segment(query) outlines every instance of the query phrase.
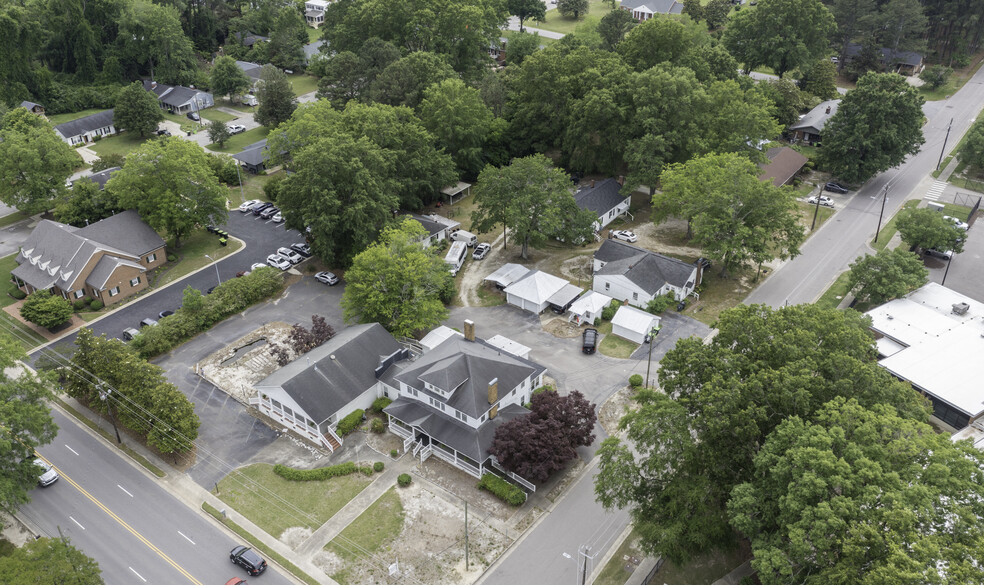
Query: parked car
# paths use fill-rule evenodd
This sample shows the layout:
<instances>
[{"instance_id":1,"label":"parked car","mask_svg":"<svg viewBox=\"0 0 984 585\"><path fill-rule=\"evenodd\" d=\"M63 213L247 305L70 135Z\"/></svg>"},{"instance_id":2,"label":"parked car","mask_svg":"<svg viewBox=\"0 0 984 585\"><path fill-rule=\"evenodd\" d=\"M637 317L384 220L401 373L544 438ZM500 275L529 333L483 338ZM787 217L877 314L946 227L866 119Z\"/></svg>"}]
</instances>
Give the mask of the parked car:
<instances>
[{"instance_id":1,"label":"parked car","mask_svg":"<svg viewBox=\"0 0 984 585\"><path fill-rule=\"evenodd\" d=\"M228 126L229 133L232 135L235 135L246 131L246 126L237 124L233 124Z\"/></svg>"},{"instance_id":2,"label":"parked car","mask_svg":"<svg viewBox=\"0 0 984 585\"><path fill-rule=\"evenodd\" d=\"M248 212L252 210L252 208L262 202L259 200L257 200L249 200L240 205L238 209L241 212Z\"/></svg>"},{"instance_id":3,"label":"parked car","mask_svg":"<svg viewBox=\"0 0 984 585\"><path fill-rule=\"evenodd\" d=\"M159 136L172 136L171 132L167 129L160 129L155 133Z\"/></svg>"},{"instance_id":4,"label":"parked car","mask_svg":"<svg viewBox=\"0 0 984 585\"><path fill-rule=\"evenodd\" d=\"M472 255L473 259L480 260L487 256L491 249L491 245L487 243L480 243L475 249Z\"/></svg>"},{"instance_id":5,"label":"parked car","mask_svg":"<svg viewBox=\"0 0 984 585\"><path fill-rule=\"evenodd\" d=\"M614 230L611 232L611 236L616 239L623 240L628 242L633 243L637 241L637 235L630 231L626 230Z\"/></svg>"},{"instance_id":6,"label":"parked car","mask_svg":"<svg viewBox=\"0 0 984 585\"><path fill-rule=\"evenodd\" d=\"M123 341L130 341L134 339L139 333L137 329L130 327L123 329L122 336Z\"/></svg>"},{"instance_id":7,"label":"parked car","mask_svg":"<svg viewBox=\"0 0 984 585\"><path fill-rule=\"evenodd\" d=\"M924 250L924 255L939 258L945 260L951 260L953 253L951 250L947 250L941 251L934 248L931 248Z\"/></svg>"},{"instance_id":8,"label":"parked car","mask_svg":"<svg viewBox=\"0 0 984 585\"><path fill-rule=\"evenodd\" d=\"M290 246L290 248L303 256L309 257L313 254L309 245L305 243L295 243Z\"/></svg>"},{"instance_id":9,"label":"parked car","mask_svg":"<svg viewBox=\"0 0 984 585\"><path fill-rule=\"evenodd\" d=\"M267 257L266 262L269 266L283 270L289 269L292 265L290 261L286 258L278 254L272 254Z\"/></svg>"},{"instance_id":10,"label":"parked car","mask_svg":"<svg viewBox=\"0 0 984 585\"><path fill-rule=\"evenodd\" d=\"M42 470L38 478L38 484L43 487L49 486L59 479L57 472L53 469L51 465L42 459L36 458L33 463Z\"/></svg>"},{"instance_id":11,"label":"parked car","mask_svg":"<svg viewBox=\"0 0 984 585\"><path fill-rule=\"evenodd\" d=\"M146 326L154 326L159 325L157 321L151 318L146 318L140 321L140 328L142 328Z\"/></svg>"},{"instance_id":12,"label":"parked car","mask_svg":"<svg viewBox=\"0 0 984 585\"><path fill-rule=\"evenodd\" d=\"M284 220L282 212L278 210L277 213L275 213L271 219L274 223L282 223Z\"/></svg>"},{"instance_id":13,"label":"parked car","mask_svg":"<svg viewBox=\"0 0 984 585\"><path fill-rule=\"evenodd\" d=\"M591 354L595 353L596 348L598 341L598 333L597 329L591 328L587 328L582 334L582 352L586 354Z\"/></svg>"},{"instance_id":14,"label":"parked car","mask_svg":"<svg viewBox=\"0 0 984 585\"><path fill-rule=\"evenodd\" d=\"M231 562L245 569L251 576L258 576L266 570L267 566L267 562L251 548L240 545L235 547L230 553L230 558Z\"/></svg>"},{"instance_id":15,"label":"parked car","mask_svg":"<svg viewBox=\"0 0 984 585\"><path fill-rule=\"evenodd\" d=\"M955 217L949 216L944 215L943 218L948 221L952 222L955 226L962 230L967 231L969 228L969 224Z\"/></svg>"},{"instance_id":16,"label":"parked car","mask_svg":"<svg viewBox=\"0 0 984 585\"><path fill-rule=\"evenodd\" d=\"M200 121L200 117L198 113L197 113L193 111L187 113L186 116L190 119L194 121Z\"/></svg>"},{"instance_id":17,"label":"parked car","mask_svg":"<svg viewBox=\"0 0 984 585\"><path fill-rule=\"evenodd\" d=\"M830 197L823 195L813 196L807 199L807 203L812 205L816 205L819 198L819 205L824 206L830 207L834 207L834 202Z\"/></svg>"},{"instance_id":18,"label":"parked car","mask_svg":"<svg viewBox=\"0 0 984 585\"><path fill-rule=\"evenodd\" d=\"M845 194L849 193L849 189L838 183L834 182L827 182L824 187L824 190L840 194Z\"/></svg>"},{"instance_id":19,"label":"parked car","mask_svg":"<svg viewBox=\"0 0 984 585\"><path fill-rule=\"evenodd\" d=\"M168 310L164 310L159 313L159 318L162 319L166 317L174 314L174 311Z\"/></svg>"},{"instance_id":20,"label":"parked car","mask_svg":"<svg viewBox=\"0 0 984 585\"><path fill-rule=\"evenodd\" d=\"M262 219L271 219L274 215L280 211L276 206L270 206L263 210L258 216Z\"/></svg>"},{"instance_id":21,"label":"parked car","mask_svg":"<svg viewBox=\"0 0 984 585\"><path fill-rule=\"evenodd\" d=\"M303 261L305 258L292 249L285 247L280 247L277 251L278 254L286 258L293 264L297 264Z\"/></svg>"},{"instance_id":22,"label":"parked car","mask_svg":"<svg viewBox=\"0 0 984 585\"><path fill-rule=\"evenodd\" d=\"M251 271L267 266L267 264L263 263L255 263L251 265L250 269Z\"/></svg>"},{"instance_id":23,"label":"parked car","mask_svg":"<svg viewBox=\"0 0 984 585\"><path fill-rule=\"evenodd\" d=\"M247 94L242 97L242 104L249 106L258 106L258 100L255 95L251 94Z\"/></svg>"},{"instance_id":24,"label":"parked car","mask_svg":"<svg viewBox=\"0 0 984 585\"><path fill-rule=\"evenodd\" d=\"M259 216L265 210L275 205L272 203L266 202L262 202L259 204L254 206L251 210L254 216Z\"/></svg>"},{"instance_id":25,"label":"parked car","mask_svg":"<svg viewBox=\"0 0 984 585\"><path fill-rule=\"evenodd\" d=\"M330 286L333 286L339 282L339 278L333 273L328 271L322 271L315 274L315 279L321 282Z\"/></svg>"}]
</instances>

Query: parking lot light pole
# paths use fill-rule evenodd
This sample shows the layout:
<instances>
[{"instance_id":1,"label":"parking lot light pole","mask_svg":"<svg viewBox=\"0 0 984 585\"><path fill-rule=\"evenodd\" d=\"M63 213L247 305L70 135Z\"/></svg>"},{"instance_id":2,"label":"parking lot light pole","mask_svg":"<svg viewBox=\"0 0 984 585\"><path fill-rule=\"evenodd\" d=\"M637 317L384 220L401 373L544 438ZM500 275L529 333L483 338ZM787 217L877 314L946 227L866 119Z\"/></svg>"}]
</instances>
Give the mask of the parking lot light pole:
<instances>
[{"instance_id":1,"label":"parking lot light pole","mask_svg":"<svg viewBox=\"0 0 984 585\"><path fill-rule=\"evenodd\" d=\"M215 267L218 285L222 284L221 283L221 279L219 273L219 272L216 261L210 256L210 255L206 254L204 256L213 262L214 267Z\"/></svg>"}]
</instances>

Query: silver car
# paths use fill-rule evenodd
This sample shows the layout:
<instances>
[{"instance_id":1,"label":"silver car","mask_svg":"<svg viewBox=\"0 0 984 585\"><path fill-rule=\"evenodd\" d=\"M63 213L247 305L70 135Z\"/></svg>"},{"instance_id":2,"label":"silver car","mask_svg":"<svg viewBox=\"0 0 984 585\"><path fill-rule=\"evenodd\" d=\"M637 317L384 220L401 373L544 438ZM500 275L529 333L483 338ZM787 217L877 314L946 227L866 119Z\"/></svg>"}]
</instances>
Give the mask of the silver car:
<instances>
[{"instance_id":1,"label":"silver car","mask_svg":"<svg viewBox=\"0 0 984 585\"><path fill-rule=\"evenodd\" d=\"M39 474L38 482L40 486L45 487L49 486L59 479L57 472L52 467L52 466L42 459L38 458L34 460L34 464L42 470L42 474Z\"/></svg>"},{"instance_id":2,"label":"silver car","mask_svg":"<svg viewBox=\"0 0 984 585\"><path fill-rule=\"evenodd\" d=\"M289 269L292 265L290 261L282 256L278 254L272 254L267 257L266 262L269 266L283 270Z\"/></svg>"}]
</instances>

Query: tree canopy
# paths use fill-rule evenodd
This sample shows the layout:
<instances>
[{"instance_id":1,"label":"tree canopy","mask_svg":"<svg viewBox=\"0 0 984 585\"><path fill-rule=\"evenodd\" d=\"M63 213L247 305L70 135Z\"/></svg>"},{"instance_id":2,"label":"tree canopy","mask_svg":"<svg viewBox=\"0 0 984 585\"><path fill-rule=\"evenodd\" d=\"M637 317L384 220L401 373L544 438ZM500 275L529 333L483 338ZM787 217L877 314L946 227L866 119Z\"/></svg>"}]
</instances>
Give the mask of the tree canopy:
<instances>
[{"instance_id":1,"label":"tree canopy","mask_svg":"<svg viewBox=\"0 0 984 585\"><path fill-rule=\"evenodd\" d=\"M762 65L770 67L779 76L824 57L829 48L830 39L836 28L836 23L829 9L819 0L760 0L755 10L741 11L734 16L724 32L724 43L749 72Z\"/></svg>"},{"instance_id":2,"label":"tree canopy","mask_svg":"<svg viewBox=\"0 0 984 585\"><path fill-rule=\"evenodd\" d=\"M256 95L259 103L255 117L256 121L262 125L273 128L289 119L297 106L297 100L294 94L289 80L284 72L269 64L263 66Z\"/></svg>"},{"instance_id":3,"label":"tree canopy","mask_svg":"<svg viewBox=\"0 0 984 585\"><path fill-rule=\"evenodd\" d=\"M879 304L902 296L926 283L928 276L928 272L920 258L915 254L900 247L892 250L883 249L875 255L867 254L851 263L848 280L848 286L858 300Z\"/></svg>"},{"instance_id":4,"label":"tree canopy","mask_svg":"<svg viewBox=\"0 0 984 585\"><path fill-rule=\"evenodd\" d=\"M109 217L123 209L113 191L102 189L99 184L87 178L82 178L73 182L72 186L55 205L53 214L56 220L76 227L84 227L89 224Z\"/></svg>"},{"instance_id":5,"label":"tree canopy","mask_svg":"<svg viewBox=\"0 0 984 585\"><path fill-rule=\"evenodd\" d=\"M925 249L950 250L960 253L963 249L963 243L966 233L950 221L943 218L942 213L926 208L910 208L899 211L896 221L896 225L902 240L905 244Z\"/></svg>"},{"instance_id":6,"label":"tree canopy","mask_svg":"<svg viewBox=\"0 0 984 585\"><path fill-rule=\"evenodd\" d=\"M116 128L138 133L142 138L157 131L159 125L165 118L156 95L152 92L145 90L141 82L134 82L123 89L118 95L113 114L113 123Z\"/></svg>"},{"instance_id":7,"label":"tree canopy","mask_svg":"<svg viewBox=\"0 0 984 585\"><path fill-rule=\"evenodd\" d=\"M30 215L50 209L55 201L64 195L66 190L65 183L76 165L80 164L80 158L69 145L56 135L52 127L47 121L23 108L15 108L5 114L0 122L0 159L3 163L0 167L0 201Z\"/></svg>"},{"instance_id":8,"label":"tree canopy","mask_svg":"<svg viewBox=\"0 0 984 585\"><path fill-rule=\"evenodd\" d=\"M492 114L482 101L478 90L468 86L459 79L447 79L425 90L424 98L419 107L419 115L422 125L435 137L437 146L450 154L460 171L471 176L476 175L482 166L482 149L492 121Z\"/></svg>"},{"instance_id":9,"label":"tree canopy","mask_svg":"<svg viewBox=\"0 0 984 585\"><path fill-rule=\"evenodd\" d=\"M22 546L14 549L7 556L0 556L0 571L10 583L29 583L33 585L62 585L68 583L75 585L104 585L99 565L96 561L69 543L68 539L58 538L41 538L36 540L30 540Z\"/></svg>"},{"instance_id":10,"label":"tree canopy","mask_svg":"<svg viewBox=\"0 0 984 585\"><path fill-rule=\"evenodd\" d=\"M448 311L444 304L454 296L454 283L448 267L434 249L421 247L421 240L428 235L417 221L406 218L398 225L385 228L376 241L354 257L351 268L346 272L346 286L341 302L345 320L365 323L378 322L394 335L410 337L419 331L431 329L448 317Z\"/></svg>"},{"instance_id":11,"label":"tree canopy","mask_svg":"<svg viewBox=\"0 0 984 585\"><path fill-rule=\"evenodd\" d=\"M20 310L21 316L28 321L45 328L51 329L68 321L71 317L73 310L71 303L63 297L53 295L47 290L38 290L27 296Z\"/></svg>"},{"instance_id":12,"label":"tree canopy","mask_svg":"<svg viewBox=\"0 0 984 585\"><path fill-rule=\"evenodd\" d=\"M227 95L230 99L235 95L239 95L246 92L251 87L251 80L242 69L238 66L233 58L227 55L222 55L215 59L210 74L211 89L215 95Z\"/></svg>"},{"instance_id":13,"label":"tree canopy","mask_svg":"<svg viewBox=\"0 0 984 585\"><path fill-rule=\"evenodd\" d=\"M520 32L524 32L524 22L531 19L540 22L545 21L546 5L543 0L507 0L507 8L510 14L518 18L520 27Z\"/></svg>"}]
</instances>

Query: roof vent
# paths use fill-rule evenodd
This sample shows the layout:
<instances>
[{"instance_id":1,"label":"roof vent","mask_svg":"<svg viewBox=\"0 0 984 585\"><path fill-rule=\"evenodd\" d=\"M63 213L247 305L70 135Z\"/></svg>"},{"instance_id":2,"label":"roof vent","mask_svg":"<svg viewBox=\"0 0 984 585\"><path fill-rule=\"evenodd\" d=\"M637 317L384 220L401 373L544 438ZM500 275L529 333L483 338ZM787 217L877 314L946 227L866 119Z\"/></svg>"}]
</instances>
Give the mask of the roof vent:
<instances>
[{"instance_id":1,"label":"roof vent","mask_svg":"<svg viewBox=\"0 0 984 585\"><path fill-rule=\"evenodd\" d=\"M952 305L952 313L959 315L964 315L968 312L970 307L968 303L964 302L959 302L961 303L956 303Z\"/></svg>"},{"instance_id":2,"label":"roof vent","mask_svg":"<svg viewBox=\"0 0 984 585\"><path fill-rule=\"evenodd\" d=\"M329 356L331 360L336 360L336 356L334 354L330 354L330 356Z\"/></svg>"},{"instance_id":3,"label":"roof vent","mask_svg":"<svg viewBox=\"0 0 984 585\"><path fill-rule=\"evenodd\" d=\"M887 319L892 320L894 319L894 316L890 314L886 314Z\"/></svg>"}]
</instances>

